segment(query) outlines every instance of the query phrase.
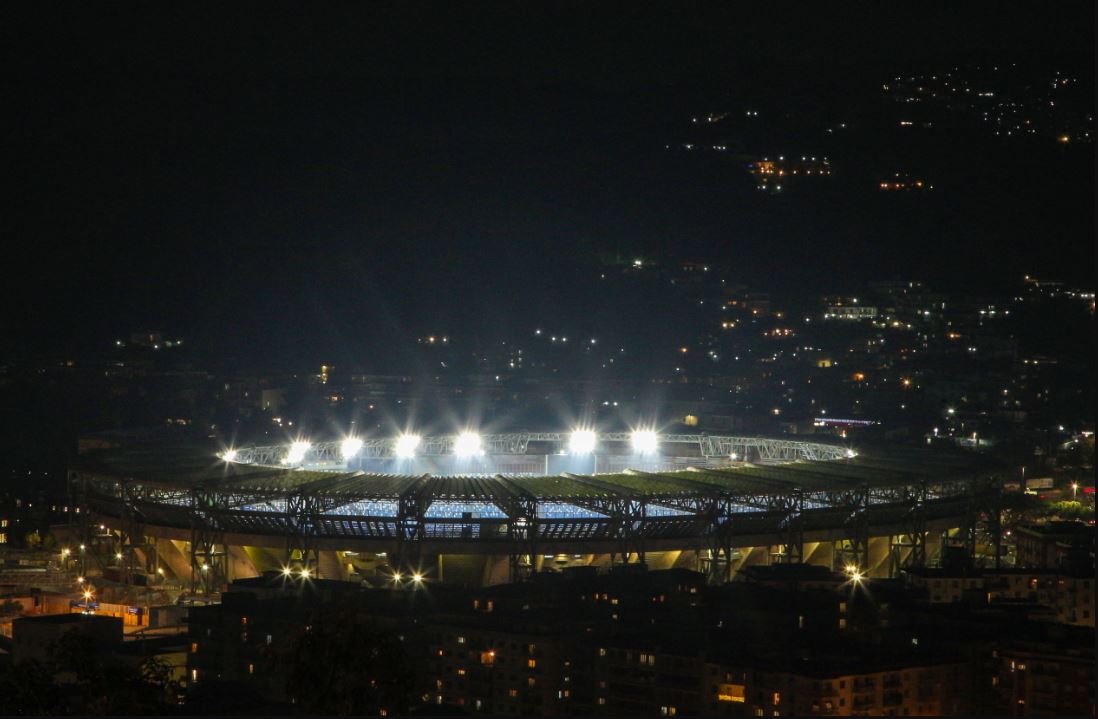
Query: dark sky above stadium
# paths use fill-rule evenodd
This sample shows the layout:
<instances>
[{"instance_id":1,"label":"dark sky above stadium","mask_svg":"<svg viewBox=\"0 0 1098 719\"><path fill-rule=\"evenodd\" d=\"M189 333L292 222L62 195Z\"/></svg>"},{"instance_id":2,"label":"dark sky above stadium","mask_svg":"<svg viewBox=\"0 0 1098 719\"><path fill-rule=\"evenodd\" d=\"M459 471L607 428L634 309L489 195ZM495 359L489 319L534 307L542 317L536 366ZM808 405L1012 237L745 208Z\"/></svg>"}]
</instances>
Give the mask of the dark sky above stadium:
<instances>
[{"instance_id":1,"label":"dark sky above stadium","mask_svg":"<svg viewBox=\"0 0 1098 719\"><path fill-rule=\"evenodd\" d=\"M670 166L659 152L688 115L750 103L803 122L851 111L893 72L919 72L963 62L1006 61L1092 71L1094 10L1090 2L968 3L739 4L710 8L669 4L662 11L585 3L436 6L413 4L296 7L106 3L5 7L3 13L4 145L9 191L3 220L5 305L14 316L0 347L4 357L50 351L90 351L136 329L153 328L194 338L211 353L306 362L338 352L379 352L434 323L457 333L512 328L543 311L574 312L586 261L608 250L707 259L741 267L743 281L776 294L826 291L870 279L907 276L954 287L1006 281L1027 270L1082 282L1093 281L1092 173L1090 158L1054 165L1006 151L957 161L980 169L968 188L923 207L862 207L855 197L766 206L724 188L723 179ZM1018 178L1008 187L985 179L1004 172Z\"/></svg>"}]
</instances>

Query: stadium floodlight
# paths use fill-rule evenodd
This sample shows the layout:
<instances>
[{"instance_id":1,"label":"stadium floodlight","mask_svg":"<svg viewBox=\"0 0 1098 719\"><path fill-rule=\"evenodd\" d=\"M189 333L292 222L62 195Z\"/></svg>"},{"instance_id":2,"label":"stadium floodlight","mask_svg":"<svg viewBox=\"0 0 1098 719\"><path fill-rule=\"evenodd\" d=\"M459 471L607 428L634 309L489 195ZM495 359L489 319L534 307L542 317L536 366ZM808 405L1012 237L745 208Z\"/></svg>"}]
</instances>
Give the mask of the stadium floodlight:
<instances>
[{"instance_id":1,"label":"stadium floodlight","mask_svg":"<svg viewBox=\"0 0 1098 719\"><path fill-rule=\"evenodd\" d=\"M397 457L403 459L410 459L415 456L415 452L422 439L418 435L410 434L404 434L397 438L394 450Z\"/></svg>"},{"instance_id":2,"label":"stadium floodlight","mask_svg":"<svg viewBox=\"0 0 1098 719\"><path fill-rule=\"evenodd\" d=\"M854 450L848 449L847 449L844 455L848 458L854 458L858 455L857 454Z\"/></svg>"},{"instance_id":3,"label":"stadium floodlight","mask_svg":"<svg viewBox=\"0 0 1098 719\"><path fill-rule=\"evenodd\" d=\"M460 457L469 457L482 455L483 451L481 447L481 438L477 433L471 432L462 432L456 439L454 445L454 453Z\"/></svg>"},{"instance_id":4,"label":"stadium floodlight","mask_svg":"<svg viewBox=\"0 0 1098 719\"><path fill-rule=\"evenodd\" d=\"M306 454L311 447L311 443L304 441L296 441L291 444L288 452L284 460L284 464L300 464L304 459Z\"/></svg>"},{"instance_id":5,"label":"stadium floodlight","mask_svg":"<svg viewBox=\"0 0 1098 719\"><path fill-rule=\"evenodd\" d=\"M348 460L357 455L363 446L363 440L355 437L348 437L342 441L340 446L341 454L344 460Z\"/></svg>"},{"instance_id":6,"label":"stadium floodlight","mask_svg":"<svg viewBox=\"0 0 1098 719\"><path fill-rule=\"evenodd\" d=\"M412 580L415 584L419 584L423 582L424 578L422 574L417 572L412 575Z\"/></svg>"},{"instance_id":7,"label":"stadium floodlight","mask_svg":"<svg viewBox=\"0 0 1098 719\"><path fill-rule=\"evenodd\" d=\"M588 430L576 430L571 433L568 446L570 453L580 455L593 453L596 447L597 441L597 436L595 432Z\"/></svg>"},{"instance_id":8,"label":"stadium floodlight","mask_svg":"<svg viewBox=\"0 0 1098 719\"><path fill-rule=\"evenodd\" d=\"M230 463L236 461L237 455L237 451L233 449L229 449L224 452L221 456L224 461Z\"/></svg>"},{"instance_id":9,"label":"stadium floodlight","mask_svg":"<svg viewBox=\"0 0 1098 719\"><path fill-rule=\"evenodd\" d=\"M659 439L658 435L655 431L647 430L638 430L632 432L631 441L634 451L643 454L648 454L655 453L658 448Z\"/></svg>"}]
</instances>

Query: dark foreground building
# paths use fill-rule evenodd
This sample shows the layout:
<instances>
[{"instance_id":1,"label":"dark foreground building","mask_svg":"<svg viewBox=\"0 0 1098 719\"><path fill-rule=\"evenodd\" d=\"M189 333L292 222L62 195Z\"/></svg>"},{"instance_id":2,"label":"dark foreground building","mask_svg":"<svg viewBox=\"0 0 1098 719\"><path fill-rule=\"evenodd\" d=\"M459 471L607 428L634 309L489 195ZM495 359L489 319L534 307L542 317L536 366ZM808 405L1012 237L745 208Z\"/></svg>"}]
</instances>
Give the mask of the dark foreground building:
<instances>
[{"instance_id":1,"label":"dark foreground building","mask_svg":"<svg viewBox=\"0 0 1098 719\"><path fill-rule=\"evenodd\" d=\"M282 709L339 710L323 700L355 685L371 702L358 707L365 712L475 713L530 716L605 715L687 716L878 715L893 716L1093 712L1093 636L1087 629L1029 620L1024 612L963 604L937 605L912 599L900 581L855 582L811 568L796 579L797 567L786 566L719 587L707 586L703 575L689 571L620 571L600 575L585 569L535 577L532 582L473 589L420 585L391 590L364 590L333 581L306 582L272 575L236 583L221 604L191 610L188 667L191 697L232 696ZM309 634L324 638L325 651L309 654Z\"/></svg>"}]
</instances>

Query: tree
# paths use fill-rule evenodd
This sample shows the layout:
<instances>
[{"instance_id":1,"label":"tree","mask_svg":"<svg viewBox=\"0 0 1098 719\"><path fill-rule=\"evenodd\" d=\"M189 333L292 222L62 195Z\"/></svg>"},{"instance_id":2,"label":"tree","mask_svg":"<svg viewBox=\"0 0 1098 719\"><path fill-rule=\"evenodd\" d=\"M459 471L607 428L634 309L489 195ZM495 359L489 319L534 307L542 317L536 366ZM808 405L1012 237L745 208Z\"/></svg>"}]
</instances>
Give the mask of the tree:
<instances>
[{"instance_id":1,"label":"tree","mask_svg":"<svg viewBox=\"0 0 1098 719\"><path fill-rule=\"evenodd\" d=\"M73 707L78 713L96 715L147 715L172 713L175 706L174 701L181 688L172 680L170 667L159 658L149 657L137 664L127 662L118 657L102 652L90 638L75 632L66 632L51 648L45 674L53 678L55 690L68 689Z\"/></svg>"},{"instance_id":2,"label":"tree","mask_svg":"<svg viewBox=\"0 0 1098 719\"><path fill-rule=\"evenodd\" d=\"M24 610L22 603L11 599L0 602L0 617L6 617L22 613Z\"/></svg>"},{"instance_id":3,"label":"tree","mask_svg":"<svg viewBox=\"0 0 1098 719\"><path fill-rule=\"evenodd\" d=\"M55 715L61 713L58 691L48 667L40 662L32 660L27 660L14 665L6 665L6 668L0 668L0 713L21 716Z\"/></svg>"},{"instance_id":4,"label":"tree","mask_svg":"<svg viewBox=\"0 0 1098 719\"><path fill-rule=\"evenodd\" d=\"M309 714L378 715L383 708L390 714L401 714L407 711L412 693L413 676L405 649L398 637L363 618L350 606L335 611L315 612L290 644L287 650L276 659L285 672L287 693L302 711Z\"/></svg>"}]
</instances>

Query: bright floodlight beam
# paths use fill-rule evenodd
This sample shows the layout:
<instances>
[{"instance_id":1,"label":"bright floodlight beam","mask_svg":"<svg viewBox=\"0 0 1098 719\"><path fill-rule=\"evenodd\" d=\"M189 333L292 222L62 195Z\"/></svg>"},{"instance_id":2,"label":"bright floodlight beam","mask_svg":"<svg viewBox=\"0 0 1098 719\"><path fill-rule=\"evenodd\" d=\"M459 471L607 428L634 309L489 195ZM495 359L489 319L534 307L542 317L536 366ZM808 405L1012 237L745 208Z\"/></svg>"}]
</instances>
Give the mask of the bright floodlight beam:
<instances>
[{"instance_id":1,"label":"bright floodlight beam","mask_svg":"<svg viewBox=\"0 0 1098 719\"><path fill-rule=\"evenodd\" d=\"M595 432L588 430L576 430L571 433L569 441L569 450L571 454L581 455L593 453L596 447L597 441L597 436Z\"/></svg>"},{"instance_id":2,"label":"bright floodlight beam","mask_svg":"<svg viewBox=\"0 0 1098 719\"><path fill-rule=\"evenodd\" d=\"M655 431L647 430L637 430L632 433L631 440L634 451L643 454L650 454L655 453L658 449L659 440L658 435Z\"/></svg>"},{"instance_id":3,"label":"bright floodlight beam","mask_svg":"<svg viewBox=\"0 0 1098 719\"><path fill-rule=\"evenodd\" d=\"M455 439L454 450L455 454L460 457L468 457L477 456L483 454L481 447L481 439L479 435L473 432L463 432Z\"/></svg>"},{"instance_id":4,"label":"bright floodlight beam","mask_svg":"<svg viewBox=\"0 0 1098 719\"><path fill-rule=\"evenodd\" d=\"M344 460L348 460L356 456L363 447L363 440L355 437L348 437L342 441L340 446L341 454Z\"/></svg>"},{"instance_id":5,"label":"bright floodlight beam","mask_svg":"<svg viewBox=\"0 0 1098 719\"><path fill-rule=\"evenodd\" d=\"M403 434L396 441L394 450L397 457L401 459L410 459L414 457L416 450L420 443L421 439L418 435L408 434Z\"/></svg>"},{"instance_id":6,"label":"bright floodlight beam","mask_svg":"<svg viewBox=\"0 0 1098 719\"><path fill-rule=\"evenodd\" d=\"M284 461L287 464L300 464L304 459L306 454L311 447L311 443L304 441L294 441L291 445Z\"/></svg>"},{"instance_id":7,"label":"bright floodlight beam","mask_svg":"<svg viewBox=\"0 0 1098 719\"><path fill-rule=\"evenodd\" d=\"M223 452L221 456L223 460L228 463L235 462L237 457L237 451L233 449L229 449Z\"/></svg>"}]
</instances>

